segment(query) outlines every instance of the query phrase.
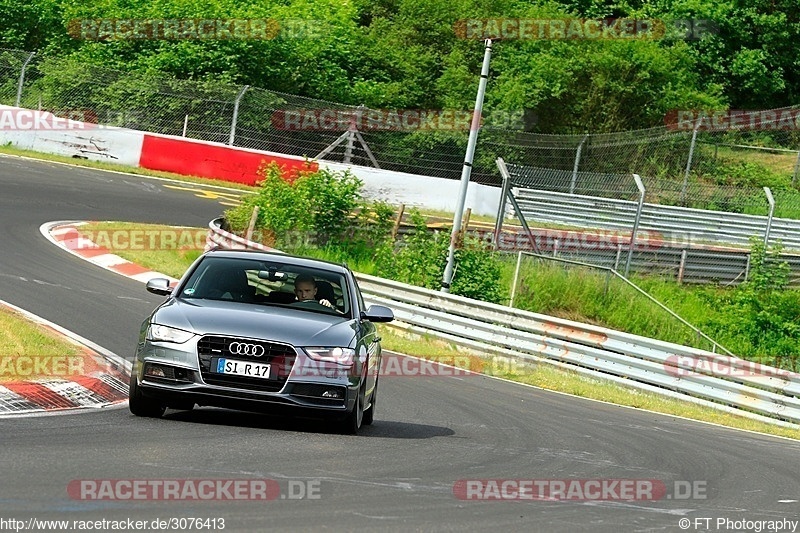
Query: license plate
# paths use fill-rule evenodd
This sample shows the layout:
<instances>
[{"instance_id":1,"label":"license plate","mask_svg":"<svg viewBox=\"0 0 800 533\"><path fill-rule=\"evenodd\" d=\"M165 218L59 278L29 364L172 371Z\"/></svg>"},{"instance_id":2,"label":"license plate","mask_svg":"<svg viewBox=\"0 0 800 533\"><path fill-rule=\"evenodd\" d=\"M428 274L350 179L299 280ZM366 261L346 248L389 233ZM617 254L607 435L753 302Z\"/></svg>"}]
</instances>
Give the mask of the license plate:
<instances>
[{"instance_id":1,"label":"license plate","mask_svg":"<svg viewBox=\"0 0 800 533\"><path fill-rule=\"evenodd\" d=\"M236 375L269 379L271 364L256 363L247 361L218 358L216 361L215 371L221 374Z\"/></svg>"}]
</instances>

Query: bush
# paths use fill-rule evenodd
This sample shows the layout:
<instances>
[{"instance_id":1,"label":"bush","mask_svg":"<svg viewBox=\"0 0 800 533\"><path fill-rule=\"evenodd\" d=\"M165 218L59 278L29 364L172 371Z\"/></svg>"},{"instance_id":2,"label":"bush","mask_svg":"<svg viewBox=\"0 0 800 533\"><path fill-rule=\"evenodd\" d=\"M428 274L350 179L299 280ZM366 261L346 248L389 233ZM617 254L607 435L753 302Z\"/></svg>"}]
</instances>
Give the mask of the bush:
<instances>
[{"instance_id":1,"label":"bush","mask_svg":"<svg viewBox=\"0 0 800 533\"><path fill-rule=\"evenodd\" d=\"M274 163L260 170L264 177L259 183L260 188L257 194L246 197L241 205L226 211L225 216L233 230L242 233L247 229L254 207L258 206L260 210L254 229L259 231L261 243L280 248L290 249L309 242L322 246L343 240L351 226L350 213L363 202L359 192L363 182L348 172L335 173L325 170L303 173L291 183L283 179L280 168Z\"/></svg>"},{"instance_id":2,"label":"bush","mask_svg":"<svg viewBox=\"0 0 800 533\"><path fill-rule=\"evenodd\" d=\"M768 251L760 238L755 237L751 238L751 268L748 281L740 285L730 296L727 303L731 306L730 321L727 326L741 335L749 342L752 352L744 355L757 358L765 363L793 370L798 370L798 353L800 353L800 327L797 323L797 318L800 314L800 296L796 290L788 289L790 267L785 261L779 261L780 245Z\"/></svg>"},{"instance_id":3,"label":"bush","mask_svg":"<svg viewBox=\"0 0 800 533\"><path fill-rule=\"evenodd\" d=\"M446 265L451 234L444 232L429 232L423 216L413 209L410 214L414 229L399 241L394 249L382 249L378 264L378 274L399 281L431 289L440 289ZM501 262L494 252L489 249L480 239L467 237L464 246L456 250L454 275L451 284L451 293L498 304L506 298L500 284L501 270Z\"/></svg>"}]
</instances>

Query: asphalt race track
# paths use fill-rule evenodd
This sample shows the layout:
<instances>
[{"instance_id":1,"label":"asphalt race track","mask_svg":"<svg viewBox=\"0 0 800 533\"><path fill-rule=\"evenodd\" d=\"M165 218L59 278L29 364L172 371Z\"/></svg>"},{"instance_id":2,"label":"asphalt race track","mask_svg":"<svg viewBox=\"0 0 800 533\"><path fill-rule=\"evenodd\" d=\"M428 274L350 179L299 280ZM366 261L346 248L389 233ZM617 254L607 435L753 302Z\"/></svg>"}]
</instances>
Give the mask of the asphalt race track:
<instances>
[{"instance_id":1,"label":"asphalt race track","mask_svg":"<svg viewBox=\"0 0 800 533\"><path fill-rule=\"evenodd\" d=\"M137 419L125 409L0 420L0 530L7 519L98 520L213 519L227 531L256 531L274 527L307 530L480 531L494 529L529 531L752 531L744 521L798 519L800 515L800 443L616 407L481 377L386 377L382 377L376 422L356 437L337 434L321 423L205 408L187 412L169 411L163 420ZM132 176L4 157L0 159L0 207L3 229L0 233L0 298L52 321L124 357L132 357L141 321L160 300L137 282L88 264L49 243L38 231L42 223L60 220L120 220L204 226L225 208L217 200L163 186L165 182ZM464 501L453 494L458 480L503 480L652 480L665 486L668 495L658 500ZM268 479L278 483L280 494L270 501L190 500L103 500L77 497L67 489L82 480L188 480ZM695 497L678 489L695 484ZM208 520L203 527L183 530L212 530ZM731 520L718 528L717 518Z\"/></svg>"}]
</instances>

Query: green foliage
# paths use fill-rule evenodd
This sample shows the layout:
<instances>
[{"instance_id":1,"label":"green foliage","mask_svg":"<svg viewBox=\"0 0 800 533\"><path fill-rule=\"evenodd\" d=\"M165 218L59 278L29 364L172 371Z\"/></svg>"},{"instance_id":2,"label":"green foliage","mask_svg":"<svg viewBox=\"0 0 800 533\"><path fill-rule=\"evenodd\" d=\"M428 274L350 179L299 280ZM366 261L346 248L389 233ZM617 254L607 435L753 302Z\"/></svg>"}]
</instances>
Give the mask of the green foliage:
<instances>
[{"instance_id":1,"label":"green foliage","mask_svg":"<svg viewBox=\"0 0 800 533\"><path fill-rule=\"evenodd\" d=\"M447 255L449 240L443 232L429 232L424 218L417 210L411 210L410 217L414 228L404 236L393 249L382 249L378 262L378 269L379 275L402 282L431 289L440 288Z\"/></svg>"},{"instance_id":2,"label":"green foliage","mask_svg":"<svg viewBox=\"0 0 800 533\"><path fill-rule=\"evenodd\" d=\"M472 109L482 53L481 40L461 38L455 29L459 20L491 17L562 18L568 16L645 15L661 19L665 14L688 18L687 4L668 1L646 9L621 3L570 1L529 3L507 0L489 3L481 0L424 1L418 0L336 2L329 0L246 1L216 0L201 3L176 0L142 3L117 0L89 3L71 3L60 0L8 0L7 15L0 24L0 46L35 48L40 57L71 58L82 65L171 74L181 79L225 81L345 103L383 108ZM718 75L711 76L699 66L722 66L716 40L688 44L680 40L604 39L583 41L503 40L496 45L485 110L534 111L540 117L539 132L604 131L650 126L661 122L666 109L717 108L726 101ZM277 38L269 40L137 40L115 39L98 42L70 38L65 30L71 19L144 19L193 18L306 20L316 29L311 38ZM725 9L715 9L709 0L703 0L696 15L716 19L732 16L755 22L767 32L769 47L749 46L738 55L736 43L724 43L737 58L732 68L760 93L791 88L790 80L798 68L788 59L798 54L777 57L775 53L793 50L798 46L782 40L793 34L792 20L783 20L765 6L737 10L726 4ZM751 45L754 38L738 30L730 35Z\"/></svg>"},{"instance_id":3,"label":"green foliage","mask_svg":"<svg viewBox=\"0 0 800 533\"><path fill-rule=\"evenodd\" d=\"M751 243L750 273L748 280L718 302L727 307L727 313L714 325L732 330L747 342L748 350L744 355L765 363L793 370L798 370L800 347L800 327L797 323L797 318L800 314L800 296L796 290L787 289L790 269L787 263L778 259L782 246L777 246L768 251L760 239L753 236Z\"/></svg>"},{"instance_id":4,"label":"green foliage","mask_svg":"<svg viewBox=\"0 0 800 533\"><path fill-rule=\"evenodd\" d=\"M446 232L430 232L423 217L416 210L412 210L410 217L414 226L413 230L406 234L393 250L384 249L378 259L378 275L430 289L439 289L443 280L450 240L450 234ZM499 258L484 241L468 236L463 245L456 250L454 275L451 284L451 293L479 300L499 303L507 297L500 283L501 275L501 263Z\"/></svg>"},{"instance_id":5,"label":"green foliage","mask_svg":"<svg viewBox=\"0 0 800 533\"><path fill-rule=\"evenodd\" d=\"M496 303L501 303L508 298L500 283L501 275L501 264L498 255L492 251L486 242L473 237L467 236L464 245L456 251L455 256L456 266L451 287L452 293L471 298Z\"/></svg>"},{"instance_id":6,"label":"green foliage","mask_svg":"<svg viewBox=\"0 0 800 533\"><path fill-rule=\"evenodd\" d=\"M709 166L709 171L703 175L709 178L717 184L742 187L769 187L775 189L786 188L790 186L790 177L780 174L757 162L738 160L720 160Z\"/></svg>"},{"instance_id":7,"label":"green foliage","mask_svg":"<svg viewBox=\"0 0 800 533\"><path fill-rule=\"evenodd\" d=\"M360 190L362 182L348 171L337 173L324 169L314 172L304 173L292 182L285 180L279 167L274 163L260 170L264 177L257 194L247 196L241 205L225 212L226 219L234 230L241 232L247 228L254 206L260 208L254 229L263 233L264 242L279 248L289 248L309 241L321 246L344 240L351 223L350 214L361 202Z\"/></svg>"}]
</instances>

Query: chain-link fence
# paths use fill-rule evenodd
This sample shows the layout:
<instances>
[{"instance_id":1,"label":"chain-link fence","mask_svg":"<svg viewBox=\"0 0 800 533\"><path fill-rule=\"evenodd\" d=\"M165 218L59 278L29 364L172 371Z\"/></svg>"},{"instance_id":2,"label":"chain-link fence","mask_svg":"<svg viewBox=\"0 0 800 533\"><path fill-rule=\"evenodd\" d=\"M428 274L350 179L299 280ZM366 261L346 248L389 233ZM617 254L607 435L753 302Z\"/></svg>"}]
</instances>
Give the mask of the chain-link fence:
<instances>
[{"instance_id":1,"label":"chain-link fence","mask_svg":"<svg viewBox=\"0 0 800 533\"><path fill-rule=\"evenodd\" d=\"M373 128L356 126L348 117L361 117L377 111L213 80L198 81L180 80L160 72L122 72L63 59L43 59L22 50L0 50L0 102L19 105L95 120L99 123L187 137L312 158L322 155L325 159L437 177L460 179L469 127L402 127ZM746 213L754 210L745 199L754 183L767 184L782 198L775 216L800 216L800 209L789 206L800 202L794 199L800 171L800 128L783 127L750 132L746 126L715 131L671 126L608 134L554 135L524 132L522 120L501 122L489 119L498 110L489 110L476 147L472 181L500 186L501 179L494 162L499 157L517 165L602 175L636 173L661 185L648 188L663 191L660 202L685 206L723 205L725 210ZM423 113L412 110L396 110L401 114ZM322 124L324 117L336 117ZM293 113L296 121L286 120Z\"/></svg>"}]
</instances>

